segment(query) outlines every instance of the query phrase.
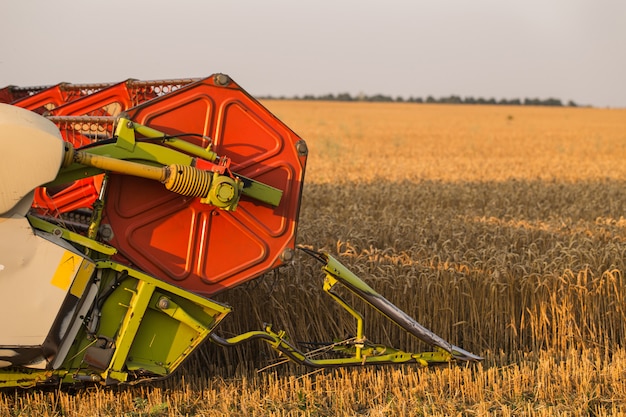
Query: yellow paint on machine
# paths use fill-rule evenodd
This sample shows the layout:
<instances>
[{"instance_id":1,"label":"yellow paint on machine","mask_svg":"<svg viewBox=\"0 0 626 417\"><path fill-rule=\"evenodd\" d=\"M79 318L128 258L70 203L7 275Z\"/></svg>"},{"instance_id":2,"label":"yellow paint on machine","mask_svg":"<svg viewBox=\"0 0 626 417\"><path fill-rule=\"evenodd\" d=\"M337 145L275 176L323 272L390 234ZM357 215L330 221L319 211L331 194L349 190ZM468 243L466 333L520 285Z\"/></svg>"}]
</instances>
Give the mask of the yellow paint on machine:
<instances>
[{"instance_id":1,"label":"yellow paint on machine","mask_svg":"<svg viewBox=\"0 0 626 417\"><path fill-rule=\"evenodd\" d=\"M77 297L81 297L93 272L95 265L83 257L73 252L66 250L63 254L55 273L52 278L51 284L63 290L70 288L70 293Z\"/></svg>"},{"instance_id":2,"label":"yellow paint on machine","mask_svg":"<svg viewBox=\"0 0 626 417\"><path fill-rule=\"evenodd\" d=\"M81 265L72 285L70 289L70 293L78 298L82 297L83 293L84 292L91 277L95 268L95 265L87 259L83 259Z\"/></svg>"}]
</instances>

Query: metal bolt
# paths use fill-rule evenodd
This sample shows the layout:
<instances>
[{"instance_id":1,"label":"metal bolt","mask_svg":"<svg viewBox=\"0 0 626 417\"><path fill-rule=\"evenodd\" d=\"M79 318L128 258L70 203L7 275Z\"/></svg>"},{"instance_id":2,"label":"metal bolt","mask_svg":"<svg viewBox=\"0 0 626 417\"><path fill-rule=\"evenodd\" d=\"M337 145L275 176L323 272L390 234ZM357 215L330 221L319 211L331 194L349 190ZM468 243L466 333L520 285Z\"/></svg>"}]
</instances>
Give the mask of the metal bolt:
<instances>
[{"instance_id":1,"label":"metal bolt","mask_svg":"<svg viewBox=\"0 0 626 417\"><path fill-rule=\"evenodd\" d=\"M216 74L214 77L214 83L219 86L226 86L231 82L230 77L224 74Z\"/></svg>"},{"instance_id":2,"label":"metal bolt","mask_svg":"<svg viewBox=\"0 0 626 417\"><path fill-rule=\"evenodd\" d=\"M308 155L308 148L305 141L303 140L299 140L296 144L296 149L299 155L304 156Z\"/></svg>"},{"instance_id":3,"label":"metal bolt","mask_svg":"<svg viewBox=\"0 0 626 417\"><path fill-rule=\"evenodd\" d=\"M294 257L294 250L290 248L287 248L281 253L280 258L281 260L286 263L291 261Z\"/></svg>"},{"instance_id":4,"label":"metal bolt","mask_svg":"<svg viewBox=\"0 0 626 417\"><path fill-rule=\"evenodd\" d=\"M103 241L110 241L114 236L113 230L109 224L102 224L99 229L100 236Z\"/></svg>"},{"instance_id":5,"label":"metal bolt","mask_svg":"<svg viewBox=\"0 0 626 417\"><path fill-rule=\"evenodd\" d=\"M126 124L129 129L132 129L133 127L134 126L132 121L128 121L127 124Z\"/></svg>"},{"instance_id":6,"label":"metal bolt","mask_svg":"<svg viewBox=\"0 0 626 417\"><path fill-rule=\"evenodd\" d=\"M170 300L164 297L161 298L160 298L157 304L157 307L160 309L164 310L170 307Z\"/></svg>"}]
</instances>

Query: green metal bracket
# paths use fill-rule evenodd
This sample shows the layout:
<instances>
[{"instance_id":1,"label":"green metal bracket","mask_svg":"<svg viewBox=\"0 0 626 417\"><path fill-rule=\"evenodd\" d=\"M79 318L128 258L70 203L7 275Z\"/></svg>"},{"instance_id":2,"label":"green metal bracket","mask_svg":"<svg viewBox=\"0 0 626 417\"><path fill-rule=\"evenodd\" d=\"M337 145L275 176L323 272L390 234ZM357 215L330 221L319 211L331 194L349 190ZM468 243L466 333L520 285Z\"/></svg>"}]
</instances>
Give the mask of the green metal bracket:
<instances>
[{"instance_id":1,"label":"green metal bracket","mask_svg":"<svg viewBox=\"0 0 626 417\"><path fill-rule=\"evenodd\" d=\"M107 322L100 326L105 335L114 341L115 348L108 367L101 373L103 380L111 382L127 382L134 371L147 372L162 377L171 373L208 336L230 311L229 307L179 288L121 264L110 261L101 261L96 263L96 268L126 273L128 278L109 298ZM117 311L117 318L112 312Z\"/></svg>"},{"instance_id":2,"label":"green metal bracket","mask_svg":"<svg viewBox=\"0 0 626 417\"><path fill-rule=\"evenodd\" d=\"M364 330L364 319L361 313L360 313L353 308L342 298L338 295L332 292L331 290L338 282L335 278L330 275L326 275L323 286L323 290L345 310L357 320L356 342L354 356L358 359L362 359L362 354L363 342L365 341Z\"/></svg>"},{"instance_id":3,"label":"green metal bracket","mask_svg":"<svg viewBox=\"0 0 626 417\"><path fill-rule=\"evenodd\" d=\"M249 197L276 207L278 206L281 200L283 192L278 189L254 180L238 174L234 174L243 182L243 188L242 193Z\"/></svg>"},{"instance_id":4,"label":"green metal bracket","mask_svg":"<svg viewBox=\"0 0 626 417\"><path fill-rule=\"evenodd\" d=\"M133 151L135 144L135 127L133 122L127 119L123 118L119 118L116 127L114 136L118 138L117 139L116 146L131 152Z\"/></svg>"},{"instance_id":5,"label":"green metal bracket","mask_svg":"<svg viewBox=\"0 0 626 417\"><path fill-rule=\"evenodd\" d=\"M117 253L117 249L111 246L99 242L79 234L53 224L32 215L28 215L27 217L31 225L35 228L52 234L61 237L66 240L92 250L108 256L111 256Z\"/></svg>"},{"instance_id":6,"label":"green metal bracket","mask_svg":"<svg viewBox=\"0 0 626 417\"><path fill-rule=\"evenodd\" d=\"M452 358L450 354L442 350L433 352L411 353L406 352L381 345L369 345L361 349L361 355L366 360L373 357L386 363L405 363L414 361L423 366L427 366L431 364L444 363L450 362ZM338 345L334 347L334 351L343 353L348 355L352 355L356 357L356 348L349 346Z\"/></svg>"},{"instance_id":7,"label":"green metal bracket","mask_svg":"<svg viewBox=\"0 0 626 417\"><path fill-rule=\"evenodd\" d=\"M30 388L48 381L56 374L53 371L49 370L21 369L17 370L13 369L0 368L0 388L13 387Z\"/></svg>"},{"instance_id":8,"label":"green metal bracket","mask_svg":"<svg viewBox=\"0 0 626 417\"><path fill-rule=\"evenodd\" d=\"M129 352L133 344L136 335L155 288L154 284L144 281L137 282L136 292L126 288L127 291L131 291L133 295L128 307L128 312L125 316L118 333L117 338L118 342L110 364L109 373L109 377L121 382L125 382L127 378L126 374L123 370L125 366Z\"/></svg>"},{"instance_id":9,"label":"green metal bracket","mask_svg":"<svg viewBox=\"0 0 626 417\"><path fill-rule=\"evenodd\" d=\"M135 132L146 138L159 140L171 147L200 158L213 162L218 159L218 155L214 152L210 150L210 147L204 148L183 140L177 137L168 135L163 132L135 122L125 118L118 118L114 136L117 138L116 145L127 150L132 151L136 143Z\"/></svg>"},{"instance_id":10,"label":"green metal bracket","mask_svg":"<svg viewBox=\"0 0 626 417\"><path fill-rule=\"evenodd\" d=\"M207 331L207 327L199 321L194 318L186 311L169 297L156 291L153 298L155 302L151 303L151 307L164 313L178 321L185 324L196 331L201 332Z\"/></svg>"}]
</instances>

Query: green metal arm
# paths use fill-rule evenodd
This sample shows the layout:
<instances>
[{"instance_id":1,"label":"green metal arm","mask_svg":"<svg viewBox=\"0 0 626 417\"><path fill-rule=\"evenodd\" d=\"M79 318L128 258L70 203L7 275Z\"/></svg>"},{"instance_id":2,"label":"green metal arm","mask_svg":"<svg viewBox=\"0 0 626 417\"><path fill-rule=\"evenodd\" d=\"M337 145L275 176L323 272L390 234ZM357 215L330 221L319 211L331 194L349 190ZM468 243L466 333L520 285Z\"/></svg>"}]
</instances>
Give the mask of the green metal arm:
<instances>
[{"instance_id":1,"label":"green metal arm","mask_svg":"<svg viewBox=\"0 0 626 417\"><path fill-rule=\"evenodd\" d=\"M325 368L355 366L378 364L396 364L413 362L425 366L432 364L449 362L451 357L448 353L443 351L419 353L410 353L379 345L369 345L365 347L359 347L359 355L357 356L355 346L349 342L336 344L332 346L333 351L346 355L346 357L323 359L312 359L308 354L301 351L288 342L283 331L277 333L271 330L271 325L266 325L264 331L252 331L227 339L221 338L214 333L210 334L210 340L222 346L231 347L247 341L260 340L267 342L274 349L278 351L294 362L314 368Z\"/></svg>"},{"instance_id":2,"label":"green metal arm","mask_svg":"<svg viewBox=\"0 0 626 417\"><path fill-rule=\"evenodd\" d=\"M97 143L84 149L74 150L70 143L66 143L64 163L56 179L46 185L47 187L66 184L76 180L96 175L108 171L145 178L162 182L168 190L184 195L201 198L201 202L214 205L225 210L235 210L241 194L276 207L280 204L282 194L281 190L229 171L227 158L217 156L215 152L126 119L120 118L117 123L115 143ZM134 140L136 132L148 139L160 140L162 144Z\"/></svg>"},{"instance_id":3,"label":"green metal arm","mask_svg":"<svg viewBox=\"0 0 626 417\"><path fill-rule=\"evenodd\" d=\"M417 338L431 345L439 348L450 354L453 359L467 361L480 361L484 359L448 342L423 326L378 293L338 261L330 255L309 250L304 248L299 248L315 257L319 260L326 263L322 270L327 273L326 280L333 283L340 282L343 286L351 291L373 307L393 322Z\"/></svg>"},{"instance_id":4,"label":"green metal arm","mask_svg":"<svg viewBox=\"0 0 626 417\"><path fill-rule=\"evenodd\" d=\"M305 248L299 248L324 263L323 270L326 274L322 289L345 310L357 320L356 338L329 345L329 350L342 355L342 357L326 359L314 359L310 353L304 353L289 342L283 331L277 333L272 330L270 325L265 325L265 330L248 332L231 338L225 339L211 333L210 337L212 341L223 346L232 346L246 341L262 340L294 362L315 368L378 364L394 364L412 362L424 365L449 362L453 360L472 361L480 361L482 358L451 344L422 326L380 295L330 255L313 251ZM332 290L338 283L354 293L379 311L393 322L415 336L436 348L434 352L412 353L406 352L367 341L364 335L364 323L363 316Z\"/></svg>"}]
</instances>

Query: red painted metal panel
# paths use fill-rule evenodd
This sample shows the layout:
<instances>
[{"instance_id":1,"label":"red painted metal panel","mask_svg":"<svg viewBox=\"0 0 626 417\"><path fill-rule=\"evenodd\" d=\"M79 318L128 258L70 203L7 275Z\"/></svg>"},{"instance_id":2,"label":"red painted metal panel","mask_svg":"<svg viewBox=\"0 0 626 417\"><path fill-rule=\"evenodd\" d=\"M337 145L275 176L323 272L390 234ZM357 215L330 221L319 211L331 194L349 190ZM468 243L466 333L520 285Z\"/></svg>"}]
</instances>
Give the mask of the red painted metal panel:
<instances>
[{"instance_id":1,"label":"red painted metal panel","mask_svg":"<svg viewBox=\"0 0 626 417\"><path fill-rule=\"evenodd\" d=\"M134 106L159 96L163 96L181 87L194 81L193 79L140 81L133 79L118 83L82 84L72 84L64 83L39 91L15 103L40 113L46 111L57 124L64 139L78 148L89 144L94 141L94 137L112 137L113 120L95 120L102 117L114 117ZM102 176L77 181L61 193L49 194L47 190L41 190L35 194L34 207L47 214L57 215L83 207L90 207L97 197L102 181ZM93 120L77 121L73 116L83 116L95 118Z\"/></svg>"},{"instance_id":2,"label":"red painted metal panel","mask_svg":"<svg viewBox=\"0 0 626 417\"><path fill-rule=\"evenodd\" d=\"M57 116L116 116L123 111L154 98L168 94L177 89L194 81L193 79L168 80L142 81L130 79L125 81L114 84L109 83L102 84L102 88L97 91L93 91L81 98L67 103L54 109L50 114Z\"/></svg>"},{"instance_id":3,"label":"red painted metal panel","mask_svg":"<svg viewBox=\"0 0 626 417\"><path fill-rule=\"evenodd\" d=\"M61 91L60 85L55 85L36 93L13 102L12 104L35 112L43 115L45 112L61 105L67 101L67 96L62 89Z\"/></svg>"},{"instance_id":4,"label":"red painted metal panel","mask_svg":"<svg viewBox=\"0 0 626 417\"><path fill-rule=\"evenodd\" d=\"M45 89L49 88L49 86L40 86L26 87L14 86L10 85L12 86L7 86L0 89L0 102L3 103L12 104L17 101L24 98L37 93Z\"/></svg>"},{"instance_id":5,"label":"red painted metal panel","mask_svg":"<svg viewBox=\"0 0 626 417\"><path fill-rule=\"evenodd\" d=\"M233 172L282 190L283 196L277 208L243 196L235 212L224 211L200 203L199 199L177 196L164 189L162 185L145 180L112 175L107 187L108 195L104 222L112 228L114 237L110 243L118 249L125 262L134 264L154 275L199 294L212 295L254 278L284 263L282 255L294 249L296 228L306 157L298 136L232 81L226 86L217 85L211 77L187 86L165 96L154 99L128 110L129 117L137 122L207 147L209 142L184 133L201 134L212 139L214 151L231 159Z\"/></svg>"},{"instance_id":6,"label":"red painted metal panel","mask_svg":"<svg viewBox=\"0 0 626 417\"><path fill-rule=\"evenodd\" d=\"M50 114L56 116L116 116L122 110L131 107L133 104L126 82L120 82L81 98L67 103L52 110Z\"/></svg>"},{"instance_id":7,"label":"red painted metal panel","mask_svg":"<svg viewBox=\"0 0 626 417\"><path fill-rule=\"evenodd\" d=\"M0 103L4 103L8 104L15 100L15 99L12 93L12 88L11 86L7 86L5 87L0 89Z\"/></svg>"}]
</instances>

